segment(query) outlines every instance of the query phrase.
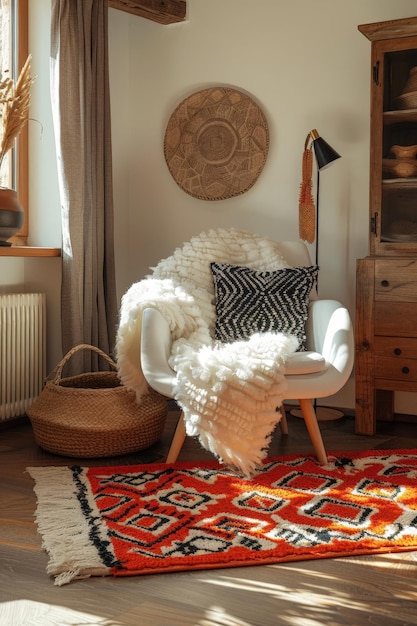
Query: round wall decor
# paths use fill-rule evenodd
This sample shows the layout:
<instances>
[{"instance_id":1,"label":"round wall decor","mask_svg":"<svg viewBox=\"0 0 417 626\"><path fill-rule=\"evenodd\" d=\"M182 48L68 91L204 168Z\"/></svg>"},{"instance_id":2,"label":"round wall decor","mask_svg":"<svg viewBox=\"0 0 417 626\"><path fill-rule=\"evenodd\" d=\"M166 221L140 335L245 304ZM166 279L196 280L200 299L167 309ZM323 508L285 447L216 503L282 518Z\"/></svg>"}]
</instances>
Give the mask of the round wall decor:
<instances>
[{"instance_id":1,"label":"round wall decor","mask_svg":"<svg viewBox=\"0 0 417 626\"><path fill-rule=\"evenodd\" d=\"M201 90L184 99L172 113L166 129L164 143L164 155L169 170L175 181L185 192L194 197L206 200L220 200L243 194L254 185L262 170L266 161L269 144L269 134L266 118L258 104L245 94L233 88L215 87Z\"/></svg>"}]
</instances>

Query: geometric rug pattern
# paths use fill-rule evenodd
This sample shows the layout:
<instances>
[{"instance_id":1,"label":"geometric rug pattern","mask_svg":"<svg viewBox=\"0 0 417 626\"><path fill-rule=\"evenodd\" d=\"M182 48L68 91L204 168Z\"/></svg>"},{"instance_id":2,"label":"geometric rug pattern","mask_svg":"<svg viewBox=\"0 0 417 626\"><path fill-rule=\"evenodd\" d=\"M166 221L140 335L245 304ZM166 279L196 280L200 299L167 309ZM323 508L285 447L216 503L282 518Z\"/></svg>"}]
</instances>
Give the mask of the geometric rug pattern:
<instances>
[{"instance_id":1,"label":"geometric rug pattern","mask_svg":"<svg viewBox=\"0 0 417 626\"><path fill-rule=\"evenodd\" d=\"M37 498L36 518L43 545L50 557L48 571L59 585L80 578L97 575L121 576L224 567L232 567L300 560L417 549L417 450L393 450L329 454L327 466L320 466L314 457L286 456L265 461L260 472L252 479L243 478L215 462L163 464L87 468L81 466L29 468Z\"/></svg>"}]
</instances>

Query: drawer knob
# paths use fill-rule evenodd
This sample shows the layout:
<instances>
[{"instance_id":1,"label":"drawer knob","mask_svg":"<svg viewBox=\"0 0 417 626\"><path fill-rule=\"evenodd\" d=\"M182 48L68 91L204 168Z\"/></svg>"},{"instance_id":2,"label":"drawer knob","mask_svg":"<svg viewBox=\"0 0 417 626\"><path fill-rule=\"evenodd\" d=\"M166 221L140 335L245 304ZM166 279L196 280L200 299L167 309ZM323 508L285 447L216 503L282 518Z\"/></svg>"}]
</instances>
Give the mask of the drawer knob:
<instances>
[{"instance_id":1,"label":"drawer knob","mask_svg":"<svg viewBox=\"0 0 417 626\"><path fill-rule=\"evenodd\" d=\"M384 287L388 287L389 285L389 281L387 280L383 280L382 279L381 284Z\"/></svg>"},{"instance_id":2,"label":"drawer knob","mask_svg":"<svg viewBox=\"0 0 417 626\"><path fill-rule=\"evenodd\" d=\"M407 374L409 373L409 368L406 366L405 365L402 369L402 373Z\"/></svg>"},{"instance_id":3,"label":"drawer knob","mask_svg":"<svg viewBox=\"0 0 417 626\"><path fill-rule=\"evenodd\" d=\"M397 355L401 355L402 352L400 348L395 348L394 350L394 354Z\"/></svg>"}]
</instances>

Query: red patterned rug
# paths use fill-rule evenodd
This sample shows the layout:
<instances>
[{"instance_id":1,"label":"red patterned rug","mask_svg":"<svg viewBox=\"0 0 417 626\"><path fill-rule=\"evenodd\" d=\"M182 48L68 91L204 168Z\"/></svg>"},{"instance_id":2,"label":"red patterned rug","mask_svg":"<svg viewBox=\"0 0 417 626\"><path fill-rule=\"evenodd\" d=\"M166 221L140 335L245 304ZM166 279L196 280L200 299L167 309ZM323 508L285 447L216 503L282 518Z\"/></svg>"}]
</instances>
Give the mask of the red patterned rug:
<instances>
[{"instance_id":1,"label":"red patterned rug","mask_svg":"<svg viewBox=\"0 0 417 626\"><path fill-rule=\"evenodd\" d=\"M320 466L314 458L290 456L268 460L259 474L251 480L241 478L215 463L186 463L87 468L78 466L29 468L38 502L36 517L44 548L49 554L48 573L54 575L56 585L64 584L74 579L98 575L132 575L274 563L289 561L417 549L417 450L330 453L328 465Z\"/></svg>"}]
</instances>

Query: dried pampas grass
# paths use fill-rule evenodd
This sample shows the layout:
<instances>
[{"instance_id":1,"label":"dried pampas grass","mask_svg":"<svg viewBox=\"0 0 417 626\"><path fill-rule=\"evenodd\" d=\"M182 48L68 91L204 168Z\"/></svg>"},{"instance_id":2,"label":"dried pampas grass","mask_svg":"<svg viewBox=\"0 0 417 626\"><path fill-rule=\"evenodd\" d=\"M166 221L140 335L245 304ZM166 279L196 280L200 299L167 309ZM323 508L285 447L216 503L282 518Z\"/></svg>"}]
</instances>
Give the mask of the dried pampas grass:
<instances>
[{"instance_id":1,"label":"dried pampas grass","mask_svg":"<svg viewBox=\"0 0 417 626\"><path fill-rule=\"evenodd\" d=\"M1 127L0 156L0 167L7 152L13 147L15 139L17 138L28 120L28 116L30 101L30 91L34 80L31 76L31 56L29 55L18 77L16 83L8 76L2 76L0 82L0 107Z\"/></svg>"}]
</instances>

